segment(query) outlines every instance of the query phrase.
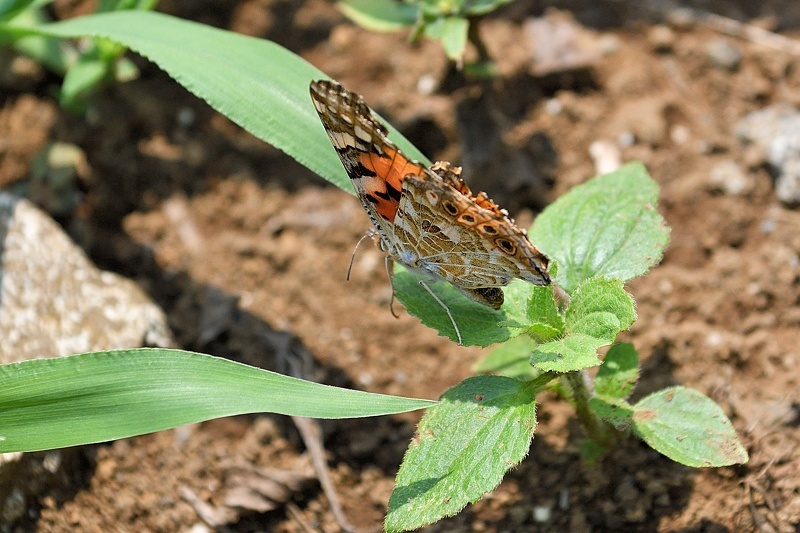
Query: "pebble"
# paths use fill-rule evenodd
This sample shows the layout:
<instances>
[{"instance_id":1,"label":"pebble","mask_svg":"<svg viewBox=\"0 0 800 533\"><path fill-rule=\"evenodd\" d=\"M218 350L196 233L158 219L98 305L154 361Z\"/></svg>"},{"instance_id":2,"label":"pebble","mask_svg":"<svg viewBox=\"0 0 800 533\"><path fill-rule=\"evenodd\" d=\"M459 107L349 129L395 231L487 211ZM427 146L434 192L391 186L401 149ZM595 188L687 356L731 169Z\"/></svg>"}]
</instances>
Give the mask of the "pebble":
<instances>
[{"instance_id":1,"label":"pebble","mask_svg":"<svg viewBox=\"0 0 800 533\"><path fill-rule=\"evenodd\" d=\"M744 142L754 145L767 155L766 159L770 166L774 168L777 176L775 183L776 196L783 204L791 206L800 205L800 111L787 105L778 104L751 113L739 121L735 129L736 136Z\"/></svg>"},{"instance_id":2,"label":"pebble","mask_svg":"<svg viewBox=\"0 0 800 533\"><path fill-rule=\"evenodd\" d=\"M730 195L740 195L752 190L752 182L741 168L738 163L732 160L724 160L713 166L709 174L709 183L712 190L718 190Z\"/></svg>"},{"instance_id":3,"label":"pebble","mask_svg":"<svg viewBox=\"0 0 800 533\"><path fill-rule=\"evenodd\" d=\"M706 47L706 55L713 66L726 70L732 71L737 70L742 60L742 54L739 48L731 43L727 39L721 38L715 38L708 43Z\"/></svg>"},{"instance_id":4,"label":"pebble","mask_svg":"<svg viewBox=\"0 0 800 533\"><path fill-rule=\"evenodd\" d=\"M675 34L673 30L667 26L663 25L656 25L650 29L647 35L647 40L653 51L660 53L666 53L673 50L675 42Z\"/></svg>"}]
</instances>

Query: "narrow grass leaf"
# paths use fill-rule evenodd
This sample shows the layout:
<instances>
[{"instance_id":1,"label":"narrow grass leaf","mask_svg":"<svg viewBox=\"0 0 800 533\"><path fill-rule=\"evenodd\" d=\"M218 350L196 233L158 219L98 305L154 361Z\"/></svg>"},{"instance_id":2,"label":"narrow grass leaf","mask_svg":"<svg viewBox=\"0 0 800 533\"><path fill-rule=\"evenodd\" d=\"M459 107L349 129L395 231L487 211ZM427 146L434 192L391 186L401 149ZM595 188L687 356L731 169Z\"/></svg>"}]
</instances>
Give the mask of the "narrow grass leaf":
<instances>
[{"instance_id":1,"label":"narrow grass leaf","mask_svg":"<svg viewBox=\"0 0 800 533\"><path fill-rule=\"evenodd\" d=\"M142 348L138 349L92 353L58 358L33 360L0 366L0 452L42 450L104 441L152 432L219 417L246 413L265 412L320 418L343 418L372 416L409 411L434 405L432 401L388 396L338 388L305 381L211 356L178 350Z\"/></svg>"},{"instance_id":2,"label":"narrow grass leaf","mask_svg":"<svg viewBox=\"0 0 800 533\"><path fill-rule=\"evenodd\" d=\"M731 423L720 407L709 398L695 390L683 387L672 387L652 394L644 398L634 406L635 411L632 420L634 431L654 449L675 461L691 467L715 467L746 463L748 459L748 454L740 442Z\"/></svg>"},{"instance_id":3,"label":"narrow grass leaf","mask_svg":"<svg viewBox=\"0 0 800 533\"><path fill-rule=\"evenodd\" d=\"M309 97L309 82L327 76L295 54L272 42L226 31L160 13L145 11L122 11L90 15L56 23L25 28L21 31L56 37L90 37L105 38L123 45L157 64L179 83L246 130L283 151L311 170L350 193L353 189L339 160L325 133ZM390 127L392 137L408 156L424 162L430 162L418 150ZM0 32L21 30L0 26Z\"/></svg>"}]
</instances>

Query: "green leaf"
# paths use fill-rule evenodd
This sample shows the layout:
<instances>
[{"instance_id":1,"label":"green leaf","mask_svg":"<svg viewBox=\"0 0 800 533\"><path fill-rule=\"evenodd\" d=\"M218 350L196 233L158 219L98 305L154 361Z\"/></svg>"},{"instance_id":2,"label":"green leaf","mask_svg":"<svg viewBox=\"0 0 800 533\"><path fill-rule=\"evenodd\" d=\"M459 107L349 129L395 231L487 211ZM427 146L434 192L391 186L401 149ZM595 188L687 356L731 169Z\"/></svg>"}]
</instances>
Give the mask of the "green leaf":
<instances>
[{"instance_id":1,"label":"green leaf","mask_svg":"<svg viewBox=\"0 0 800 533\"><path fill-rule=\"evenodd\" d=\"M431 401L388 396L344 389L308 382L211 356L178 350L138 349L91 353L59 358L33 360L0 366L0 452L41 450L99 442L152 432L219 417L246 413L265 412L320 418L343 418L373 416L414 410L436 404Z\"/></svg>"},{"instance_id":2,"label":"green leaf","mask_svg":"<svg viewBox=\"0 0 800 533\"><path fill-rule=\"evenodd\" d=\"M396 480L396 485L389 502L389 510L385 523L386 531L399 531L417 528L458 512L468 503L477 501L484 494L497 486L506 472L520 462L527 454L536 424L534 397L540 386L536 382L526 383L504 377L484 376L466 380L444 394L439 405L428 410L420 423L415 437L408 449Z\"/></svg>"},{"instance_id":3,"label":"green leaf","mask_svg":"<svg viewBox=\"0 0 800 533\"><path fill-rule=\"evenodd\" d=\"M597 356L597 350L601 347L611 344L619 332L630 327L636 318L633 299L625 292L621 281L595 278L585 281L575 290L565 316L565 335L560 339L541 344L534 351L530 361L539 369L547 371L564 372L574 371L596 366L601 363Z\"/></svg>"},{"instance_id":4,"label":"green leaf","mask_svg":"<svg viewBox=\"0 0 800 533\"><path fill-rule=\"evenodd\" d=\"M530 361L537 369L544 371L552 371L562 373L593 367L601 363L596 354L597 350L607 343L603 340L583 334L572 334L561 339L538 345L532 355Z\"/></svg>"},{"instance_id":5,"label":"green leaf","mask_svg":"<svg viewBox=\"0 0 800 533\"><path fill-rule=\"evenodd\" d=\"M431 38L440 40L447 56L453 61L457 61L461 59L464 53L467 41L469 22L466 18L455 16L449 17L440 17L426 23L424 27L424 34Z\"/></svg>"},{"instance_id":6,"label":"green leaf","mask_svg":"<svg viewBox=\"0 0 800 533\"><path fill-rule=\"evenodd\" d=\"M625 399L630 395L638 379L639 373L639 359L637 351L631 343L620 343L612 346L606 355L595 379L595 391L598 396L610 398Z\"/></svg>"},{"instance_id":7,"label":"green leaf","mask_svg":"<svg viewBox=\"0 0 800 533\"><path fill-rule=\"evenodd\" d=\"M592 328L586 323L596 315L610 314L618 318L620 331L628 329L636 319L636 314L633 299L624 289L622 280L595 278L585 281L575 290L566 313L566 332L589 332L582 328Z\"/></svg>"},{"instance_id":8,"label":"green leaf","mask_svg":"<svg viewBox=\"0 0 800 533\"><path fill-rule=\"evenodd\" d=\"M52 0L0 0L0 22L4 22L12 19L24 11L29 10L33 10L52 2Z\"/></svg>"},{"instance_id":9,"label":"green leaf","mask_svg":"<svg viewBox=\"0 0 800 533\"><path fill-rule=\"evenodd\" d=\"M404 3L390 0L344 0L337 3L338 7L343 14L360 26L371 31L384 32L400 30L414 25L419 16L419 7L413 4Z\"/></svg>"},{"instance_id":10,"label":"green leaf","mask_svg":"<svg viewBox=\"0 0 800 533\"><path fill-rule=\"evenodd\" d=\"M627 430L630 426L634 411L630 404L623 399L595 397L590 399L589 403L591 408L596 414L616 427L620 431Z\"/></svg>"},{"instance_id":11,"label":"green leaf","mask_svg":"<svg viewBox=\"0 0 800 533\"><path fill-rule=\"evenodd\" d=\"M505 305L498 311L468 299L447 282L425 282L451 313L460 331L463 345L484 347L505 341L524 333L525 321L525 307L531 284L520 280L514 280L505 290ZM457 342L458 337L446 310L430 295L420 283L421 278L399 265L395 265L395 272L392 282L397 298L406 308L408 313L420 319L423 324L436 330L443 336Z\"/></svg>"},{"instance_id":12,"label":"green leaf","mask_svg":"<svg viewBox=\"0 0 800 533\"><path fill-rule=\"evenodd\" d=\"M61 87L60 104L65 108L77 112L84 112L85 104L82 100L90 90L109 77L113 64L98 55L98 47L92 47L91 51L81 54L69 67L66 73Z\"/></svg>"},{"instance_id":13,"label":"green leaf","mask_svg":"<svg viewBox=\"0 0 800 533\"><path fill-rule=\"evenodd\" d=\"M683 387L672 387L652 394L644 398L635 405L632 421L634 431L655 450L682 464L693 467L717 467L748 462L748 454L740 442L731 423L719 406L700 392Z\"/></svg>"},{"instance_id":14,"label":"green leaf","mask_svg":"<svg viewBox=\"0 0 800 533\"><path fill-rule=\"evenodd\" d=\"M660 261L670 233L657 209L658 187L640 163L631 163L612 173L595 178L573 189L545 209L539 216L530 232L530 238L547 256L558 261L560 267L555 281L571 294L582 281L594 277L614 278L626 281L643 274Z\"/></svg>"},{"instance_id":15,"label":"green leaf","mask_svg":"<svg viewBox=\"0 0 800 533\"><path fill-rule=\"evenodd\" d=\"M327 77L303 59L274 43L230 32L150 11L121 11L93 15L23 29L0 25L0 32L38 34L56 37L78 37L85 36L108 39L121 44L151 60L186 88L249 132L280 149L314 172L350 193L353 189L341 163L325 133L309 96L309 81ZM391 127L392 138L409 157L428 163L428 159Z\"/></svg>"},{"instance_id":16,"label":"green leaf","mask_svg":"<svg viewBox=\"0 0 800 533\"><path fill-rule=\"evenodd\" d=\"M513 0L472 0L468 1L465 1L463 11L466 15L475 16L486 14L512 1Z\"/></svg>"},{"instance_id":17,"label":"green leaf","mask_svg":"<svg viewBox=\"0 0 800 533\"><path fill-rule=\"evenodd\" d=\"M558 338L563 333L565 325L564 319L559 312L555 302L553 285L545 286L531 286L530 298L528 299L526 313L529 320L529 331L535 338L545 342Z\"/></svg>"},{"instance_id":18,"label":"green leaf","mask_svg":"<svg viewBox=\"0 0 800 533\"><path fill-rule=\"evenodd\" d=\"M538 343L528 335L521 335L503 343L491 350L487 356L473 366L473 372L486 374L491 373L520 380L529 381L539 377L542 372L534 368L530 363L530 355Z\"/></svg>"}]
</instances>

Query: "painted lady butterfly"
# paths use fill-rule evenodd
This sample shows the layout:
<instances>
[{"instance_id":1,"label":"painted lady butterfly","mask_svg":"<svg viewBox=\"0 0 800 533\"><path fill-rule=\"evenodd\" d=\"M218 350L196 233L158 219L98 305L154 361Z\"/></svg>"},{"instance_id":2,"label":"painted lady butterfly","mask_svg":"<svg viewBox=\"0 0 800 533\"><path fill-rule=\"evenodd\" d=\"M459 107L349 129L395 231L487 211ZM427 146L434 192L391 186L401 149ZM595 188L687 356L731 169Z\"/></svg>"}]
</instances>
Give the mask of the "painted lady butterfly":
<instances>
[{"instance_id":1,"label":"painted lady butterfly","mask_svg":"<svg viewBox=\"0 0 800 533\"><path fill-rule=\"evenodd\" d=\"M311 97L327 133L351 179L361 203L374 224L378 242L390 261L396 261L430 281L447 281L470 299L496 310L501 308L505 297L501 289L516 277L538 285L549 285L551 281L548 271L549 261L528 239L525 231L517 227L506 210L499 208L483 191L474 196L460 176L461 169L446 162L437 162L429 168L404 156L387 137L388 130L373 115L361 96L347 90L334 81L312 81L310 88ZM448 312L461 345L461 334L449 310L423 281L419 282Z\"/></svg>"}]
</instances>

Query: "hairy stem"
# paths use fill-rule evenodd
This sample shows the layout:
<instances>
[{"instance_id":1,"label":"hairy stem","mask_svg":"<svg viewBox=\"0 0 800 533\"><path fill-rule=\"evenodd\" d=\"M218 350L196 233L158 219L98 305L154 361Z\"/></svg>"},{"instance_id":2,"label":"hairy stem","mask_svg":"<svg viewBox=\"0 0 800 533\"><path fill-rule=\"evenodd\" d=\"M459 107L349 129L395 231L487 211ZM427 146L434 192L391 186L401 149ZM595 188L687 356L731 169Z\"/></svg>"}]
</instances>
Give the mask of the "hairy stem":
<instances>
[{"instance_id":1,"label":"hairy stem","mask_svg":"<svg viewBox=\"0 0 800 533\"><path fill-rule=\"evenodd\" d=\"M578 417L590 438L597 443L607 448L614 444L618 437L616 430L597 416L590 407L589 402L592 396L585 372L580 371L576 372L570 372L564 375L564 380L570 391L573 403Z\"/></svg>"}]
</instances>

